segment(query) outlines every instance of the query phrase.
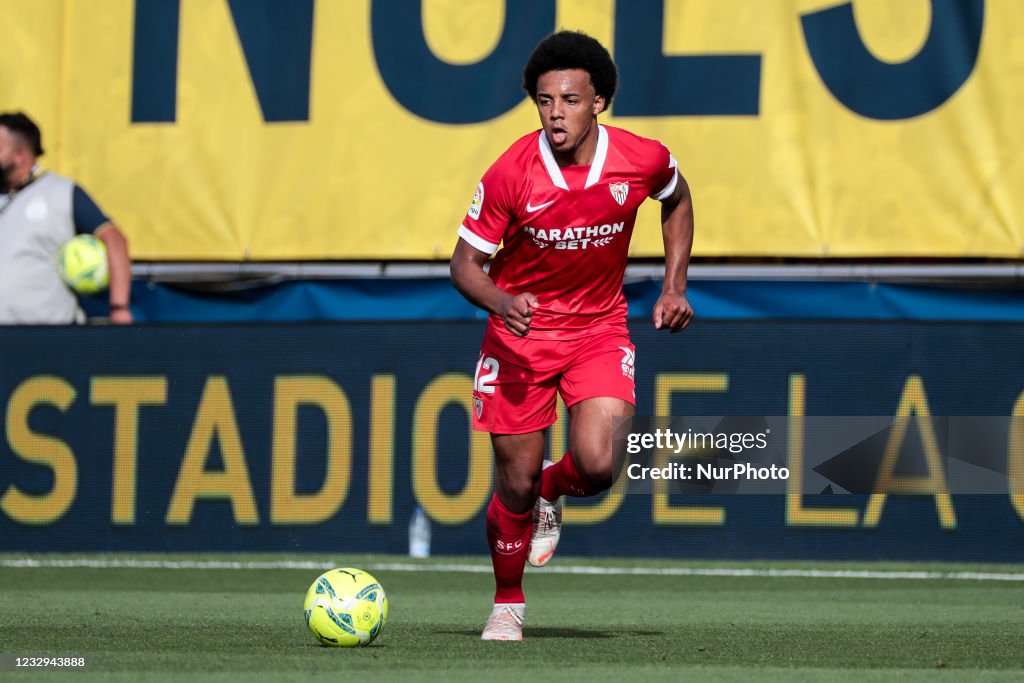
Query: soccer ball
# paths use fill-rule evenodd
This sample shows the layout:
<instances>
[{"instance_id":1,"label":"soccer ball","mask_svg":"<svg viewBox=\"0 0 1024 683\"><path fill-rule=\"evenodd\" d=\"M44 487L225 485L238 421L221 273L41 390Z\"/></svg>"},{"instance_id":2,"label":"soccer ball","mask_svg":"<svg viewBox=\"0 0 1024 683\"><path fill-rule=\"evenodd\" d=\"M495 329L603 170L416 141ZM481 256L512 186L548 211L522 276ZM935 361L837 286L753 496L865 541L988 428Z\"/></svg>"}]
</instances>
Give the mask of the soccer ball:
<instances>
[{"instance_id":1,"label":"soccer ball","mask_svg":"<svg viewBox=\"0 0 1024 683\"><path fill-rule=\"evenodd\" d=\"M106 248L102 241L90 234L81 234L62 244L58 254L58 271L61 278L71 289L82 294L92 294L106 289L109 283L109 274Z\"/></svg>"},{"instance_id":2,"label":"soccer ball","mask_svg":"<svg viewBox=\"0 0 1024 683\"><path fill-rule=\"evenodd\" d=\"M324 573L315 580L307 592L304 603L305 620L310 630L320 643L326 646L354 647L367 645L377 637L386 623L388 615L388 600L382 587L373 576L366 572L352 568L338 568Z\"/></svg>"}]
</instances>

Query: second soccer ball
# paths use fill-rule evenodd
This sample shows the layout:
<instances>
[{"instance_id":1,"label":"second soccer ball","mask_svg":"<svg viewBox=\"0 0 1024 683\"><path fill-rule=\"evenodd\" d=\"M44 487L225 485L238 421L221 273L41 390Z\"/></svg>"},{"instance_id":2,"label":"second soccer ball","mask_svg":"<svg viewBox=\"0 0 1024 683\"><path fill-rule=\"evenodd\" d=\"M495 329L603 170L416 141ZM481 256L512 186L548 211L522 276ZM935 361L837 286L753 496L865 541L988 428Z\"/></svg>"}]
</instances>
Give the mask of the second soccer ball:
<instances>
[{"instance_id":1,"label":"second soccer ball","mask_svg":"<svg viewBox=\"0 0 1024 683\"><path fill-rule=\"evenodd\" d=\"M82 294L92 294L106 289L109 283L109 273L106 247L102 241L90 234L81 234L71 239L62 245L58 253L58 271L61 278L71 289Z\"/></svg>"}]
</instances>

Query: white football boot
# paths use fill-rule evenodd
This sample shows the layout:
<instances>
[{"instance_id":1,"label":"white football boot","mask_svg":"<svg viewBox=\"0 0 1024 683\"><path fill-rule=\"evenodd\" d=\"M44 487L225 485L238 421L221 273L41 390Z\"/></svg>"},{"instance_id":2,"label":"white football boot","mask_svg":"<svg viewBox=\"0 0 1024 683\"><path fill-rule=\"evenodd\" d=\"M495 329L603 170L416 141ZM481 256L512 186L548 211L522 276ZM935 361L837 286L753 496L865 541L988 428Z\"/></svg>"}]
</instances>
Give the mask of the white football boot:
<instances>
[{"instance_id":1,"label":"white football boot","mask_svg":"<svg viewBox=\"0 0 1024 683\"><path fill-rule=\"evenodd\" d=\"M547 500L542 497L538 497L533 512L534 529L529 550L528 561L531 566L542 567L548 563L555 551L560 538L562 523L563 502L561 496L553 502ZM544 465L544 469L555 464L547 460Z\"/></svg>"},{"instance_id":2,"label":"white football boot","mask_svg":"<svg viewBox=\"0 0 1024 683\"><path fill-rule=\"evenodd\" d=\"M486 624L481 637L482 640L522 641L523 635L523 628L525 612L525 604L495 604Z\"/></svg>"}]
</instances>

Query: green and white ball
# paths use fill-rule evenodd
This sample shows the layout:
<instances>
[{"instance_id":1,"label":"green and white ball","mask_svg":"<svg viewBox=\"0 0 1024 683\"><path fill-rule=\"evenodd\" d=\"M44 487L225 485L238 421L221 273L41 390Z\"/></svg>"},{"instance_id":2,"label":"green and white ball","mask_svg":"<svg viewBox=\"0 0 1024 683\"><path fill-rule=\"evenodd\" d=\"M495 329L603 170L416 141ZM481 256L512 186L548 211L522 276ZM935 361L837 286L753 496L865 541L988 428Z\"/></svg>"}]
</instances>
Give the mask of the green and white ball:
<instances>
[{"instance_id":1,"label":"green and white ball","mask_svg":"<svg viewBox=\"0 0 1024 683\"><path fill-rule=\"evenodd\" d=\"M305 620L310 630L320 643L326 646L351 647L368 645L378 636L386 623L388 615L388 601L384 590L374 577L368 573L355 568L338 568L324 573L315 580L307 592L304 603Z\"/></svg>"},{"instance_id":2,"label":"green and white ball","mask_svg":"<svg viewBox=\"0 0 1024 683\"><path fill-rule=\"evenodd\" d=\"M64 243L60 249L58 255L58 271L61 278L71 289L82 294L92 294L106 289L109 284L109 273L106 247L102 241L90 234L81 234Z\"/></svg>"}]
</instances>

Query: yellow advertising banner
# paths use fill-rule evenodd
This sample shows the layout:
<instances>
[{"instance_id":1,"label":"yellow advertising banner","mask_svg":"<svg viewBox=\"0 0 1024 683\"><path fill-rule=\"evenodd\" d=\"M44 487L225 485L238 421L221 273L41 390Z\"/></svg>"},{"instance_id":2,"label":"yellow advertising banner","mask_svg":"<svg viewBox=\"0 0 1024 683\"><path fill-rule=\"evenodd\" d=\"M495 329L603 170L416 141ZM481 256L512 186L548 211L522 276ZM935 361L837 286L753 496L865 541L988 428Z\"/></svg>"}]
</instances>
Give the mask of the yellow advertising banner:
<instances>
[{"instance_id":1,"label":"yellow advertising banner","mask_svg":"<svg viewBox=\"0 0 1024 683\"><path fill-rule=\"evenodd\" d=\"M603 121L665 142L692 186L697 222L695 254L703 256L800 257L1020 257L1024 252L1024 130L1017 117L1024 108L1024 3L1014 0L637 0L37 0L0 2L6 47L0 66L0 110L25 110L43 129L44 166L76 179L130 237L134 258L145 260L443 259L449 255L480 175L516 138L540 125L521 88L521 66L538 39L558 28L582 29L608 45L620 69L621 88ZM658 256L662 250L657 204L647 202L631 246L634 256Z\"/></svg>"}]
</instances>

